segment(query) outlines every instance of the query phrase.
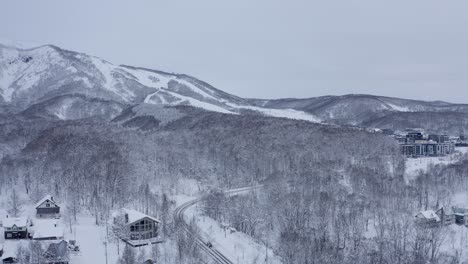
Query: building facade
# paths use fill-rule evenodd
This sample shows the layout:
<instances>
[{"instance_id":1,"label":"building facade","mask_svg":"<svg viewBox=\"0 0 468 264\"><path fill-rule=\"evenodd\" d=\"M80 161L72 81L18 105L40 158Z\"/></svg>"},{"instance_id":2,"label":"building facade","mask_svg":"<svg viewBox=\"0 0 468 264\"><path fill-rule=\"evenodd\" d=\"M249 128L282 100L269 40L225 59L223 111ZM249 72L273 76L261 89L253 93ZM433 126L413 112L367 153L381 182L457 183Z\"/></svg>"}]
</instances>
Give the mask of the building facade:
<instances>
[{"instance_id":1,"label":"building facade","mask_svg":"<svg viewBox=\"0 0 468 264\"><path fill-rule=\"evenodd\" d=\"M60 216L60 207L56 202L52 196L48 195L39 201L36 205L36 214L38 218L56 218Z\"/></svg>"},{"instance_id":2,"label":"building facade","mask_svg":"<svg viewBox=\"0 0 468 264\"><path fill-rule=\"evenodd\" d=\"M438 143L433 141L429 141L421 140L422 141L417 141L413 143L400 144L400 150L403 155L416 157L419 156L443 156L452 154L455 150L454 144L450 143Z\"/></svg>"},{"instance_id":3,"label":"building facade","mask_svg":"<svg viewBox=\"0 0 468 264\"><path fill-rule=\"evenodd\" d=\"M444 156L452 154L455 150L455 144L451 142L447 135L430 135L426 138L421 132L412 132L404 136L398 136L394 138L399 142L401 154L412 157L431 156Z\"/></svg>"},{"instance_id":4,"label":"building facade","mask_svg":"<svg viewBox=\"0 0 468 264\"><path fill-rule=\"evenodd\" d=\"M114 227L114 231L117 231L119 236L125 241L131 240L146 240L154 238L159 235L159 226L161 222L157 219L137 211L128 209L123 209L114 215L113 223ZM132 243L129 244L133 245Z\"/></svg>"},{"instance_id":5,"label":"building facade","mask_svg":"<svg viewBox=\"0 0 468 264\"><path fill-rule=\"evenodd\" d=\"M3 221L4 234L4 238L7 239L25 239L29 237L28 228L28 220L25 218L8 218Z\"/></svg>"},{"instance_id":6,"label":"building facade","mask_svg":"<svg viewBox=\"0 0 468 264\"><path fill-rule=\"evenodd\" d=\"M411 132L406 135L406 143L413 143L418 140L423 140L424 138L423 134L419 132Z\"/></svg>"},{"instance_id":7,"label":"building facade","mask_svg":"<svg viewBox=\"0 0 468 264\"><path fill-rule=\"evenodd\" d=\"M448 135L442 135L432 134L428 136L428 140L429 140L439 143L445 143L450 141L450 139Z\"/></svg>"}]
</instances>

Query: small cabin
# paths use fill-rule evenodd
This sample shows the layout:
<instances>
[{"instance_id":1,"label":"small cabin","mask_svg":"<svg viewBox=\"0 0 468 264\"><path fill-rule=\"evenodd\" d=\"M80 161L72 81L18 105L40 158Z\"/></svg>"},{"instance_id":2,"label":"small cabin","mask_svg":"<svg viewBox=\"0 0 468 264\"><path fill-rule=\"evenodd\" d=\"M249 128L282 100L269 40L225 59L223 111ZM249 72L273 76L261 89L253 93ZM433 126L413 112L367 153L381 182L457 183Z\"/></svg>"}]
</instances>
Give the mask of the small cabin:
<instances>
[{"instance_id":1,"label":"small cabin","mask_svg":"<svg viewBox=\"0 0 468 264\"><path fill-rule=\"evenodd\" d=\"M468 209L459 207L455 207L451 208L453 209L455 217L455 223L461 225L468 225Z\"/></svg>"},{"instance_id":2,"label":"small cabin","mask_svg":"<svg viewBox=\"0 0 468 264\"><path fill-rule=\"evenodd\" d=\"M28 219L26 218L7 218L3 220L4 235L5 239L25 239L29 237L28 228L27 230L28 224Z\"/></svg>"},{"instance_id":3,"label":"small cabin","mask_svg":"<svg viewBox=\"0 0 468 264\"><path fill-rule=\"evenodd\" d=\"M60 207L55 200L53 196L47 195L47 196L40 200L36 205L36 216L39 218L56 218L60 217Z\"/></svg>"},{"instance_id":4,"label":"small cabin","mask_svg":"<svg viewBox=\"0 0 468 264\"><path fill-rule=\"evenodd\" d=\"M428 210L424 211L420 211L415 217L418 224L429 225L433 225L440 224L441 220L439 216L437 215L435 211L431 210Z\"/></svg>"}]
</instances>

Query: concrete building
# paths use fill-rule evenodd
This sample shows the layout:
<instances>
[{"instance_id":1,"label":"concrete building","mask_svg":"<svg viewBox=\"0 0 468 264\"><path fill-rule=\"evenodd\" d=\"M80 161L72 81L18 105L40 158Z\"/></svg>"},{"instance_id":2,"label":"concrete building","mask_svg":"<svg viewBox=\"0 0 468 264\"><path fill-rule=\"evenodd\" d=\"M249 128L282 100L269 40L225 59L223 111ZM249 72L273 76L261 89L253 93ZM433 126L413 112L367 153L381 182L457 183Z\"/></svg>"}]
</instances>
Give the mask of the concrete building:
<instances>
[{"instance_id":1,"label":"concrete building","mask_svg":"<svg viewBox=\"0 0 468 264\"><path fill-rule=\"evenodd\" d=\"M400 144L400 149L402 154L408 156L416 157L423 156L444 156L452 154L455 150L455 145L451 143L439 143L432 141L418 140L413 143Z\"/></svg>"},{"instance_id":2,"label":"concrete building","mask_svg":"<svg viewBox=\"0 0 468 264\"><path fill-rule=\"evenodd\" d=\"M431 134L428 136L428 140L429 140L439 143L445 143L450 141L450 139L448 135L443 135Z\"/></svg>"}]
</instances>

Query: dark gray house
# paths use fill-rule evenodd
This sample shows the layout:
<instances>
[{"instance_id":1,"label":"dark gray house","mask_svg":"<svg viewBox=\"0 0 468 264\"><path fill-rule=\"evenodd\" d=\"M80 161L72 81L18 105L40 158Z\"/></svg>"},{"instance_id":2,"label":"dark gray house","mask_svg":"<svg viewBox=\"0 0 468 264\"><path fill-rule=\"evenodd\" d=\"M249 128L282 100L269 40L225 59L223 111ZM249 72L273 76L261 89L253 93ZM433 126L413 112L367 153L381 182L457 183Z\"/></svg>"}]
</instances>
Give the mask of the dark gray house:
<instances>
[{"instance_id":1,"label":"dark gray house","mask_svg":"<svg viewBox=\"0 0 468 264\"><path fill-rule=\"evenodd\" d=\"M454 210L455 218L455 223L461 225L467 225L468 227L468 209L463 208L459 207L452 207L453 212Z\"/></svg>"},{"instance_id":2,"label":"dark gray house","mask_svg":"<svg viewBox=\"0 0 468 264\"><path fill-rule=\"evenodd\" d=\"M48 248L44 253L44 263L49 264L69 264L68 244L66 241L62 240L62 241L58 243L54 243L50 244Z\"/></svg>"},{"instance_id":3,"label":"dark gray house","mask_svg":"<svg viewBox=\"0 0 468 264\"><path fill-rule=\"evenodd\" d=\"M55 218L60 217L60 207L56 202L52 196L48 195L45 197L36 204L36 213L38 218Z\"/></svg>"},{"instance_id":4,"label":"dark gray house","mask_svg":"<svg viewBox=\"0 0 468 264\"><path fill-rule=\"evenodd\" d=\"M25 239L29 237L28 228L28 219L26 218L8 218L3 221L4 235L5 239Z\"/></svg>"}]
</instances>

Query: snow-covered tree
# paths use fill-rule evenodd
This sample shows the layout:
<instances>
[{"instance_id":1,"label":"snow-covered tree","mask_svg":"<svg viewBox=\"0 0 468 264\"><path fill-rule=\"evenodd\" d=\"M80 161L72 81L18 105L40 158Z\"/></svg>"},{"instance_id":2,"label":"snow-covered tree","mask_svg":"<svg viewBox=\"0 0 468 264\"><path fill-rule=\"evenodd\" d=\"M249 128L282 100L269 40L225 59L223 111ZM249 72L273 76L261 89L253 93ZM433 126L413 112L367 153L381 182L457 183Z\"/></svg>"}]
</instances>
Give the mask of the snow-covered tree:
<instances>
[{"instance_id":1,"label":"snow-covered tree","mask_svg":"<svg viewBox=\"0 0 468 264\"><path fill-rule=\"evenodd\" d=\"M137 260L136 255L133 249L133 248L128 245L126 245L123 251L121 258L119 259L117 264L135 264Z\"/></svg>"},{"instance_id":2,"label":"snow-covered tree","mask_svg":"<svg viewBox=\"0 0 468 264\"><path fill-rule=\"evenodd\" d=\"M8 203L9 208L8 211L12 216L16 217L20 215L22 210L22 204L23 204L21 199L14 188L13 189L9 198Z\"/></svg>"}]
</instances>

